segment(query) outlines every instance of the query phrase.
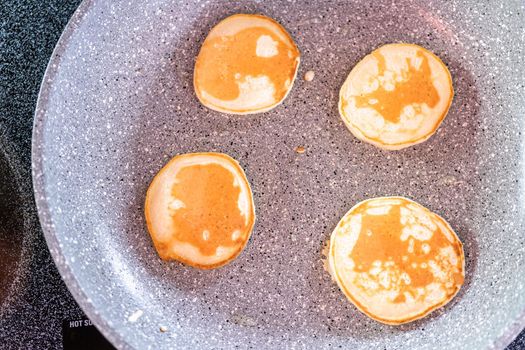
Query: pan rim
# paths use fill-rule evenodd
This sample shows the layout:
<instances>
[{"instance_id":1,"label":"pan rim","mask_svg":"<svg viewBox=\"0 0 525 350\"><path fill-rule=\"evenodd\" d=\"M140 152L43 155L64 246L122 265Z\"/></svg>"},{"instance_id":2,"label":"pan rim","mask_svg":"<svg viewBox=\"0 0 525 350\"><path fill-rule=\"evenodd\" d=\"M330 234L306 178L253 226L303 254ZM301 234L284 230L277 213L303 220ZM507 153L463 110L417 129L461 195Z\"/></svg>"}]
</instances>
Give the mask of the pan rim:
<instances>
[{"instance_id":1,"label":"pan rim","mask_svg":"<svg viewBox=\"0 0 525 350\"><path fill-rule=\"evenodd\" d=\"M117 348L133 348L119 332L96 311L88 296L82 289L80 284L66 260L54 229L52 214L49 209L45 187L45 176L42 171L44 160L42 153L43 136L40 132L47 119L46 115L50 89L59 68L58 62L62 53L66 50L69 40L88 11L96 0L83 0L68 21L53 50L41 82L36 105L32 129L31 154L31 168L34 197L40 224L45 240L54 262L66 286L82 310L104 336Z\"/></svg>"}]
</instances>

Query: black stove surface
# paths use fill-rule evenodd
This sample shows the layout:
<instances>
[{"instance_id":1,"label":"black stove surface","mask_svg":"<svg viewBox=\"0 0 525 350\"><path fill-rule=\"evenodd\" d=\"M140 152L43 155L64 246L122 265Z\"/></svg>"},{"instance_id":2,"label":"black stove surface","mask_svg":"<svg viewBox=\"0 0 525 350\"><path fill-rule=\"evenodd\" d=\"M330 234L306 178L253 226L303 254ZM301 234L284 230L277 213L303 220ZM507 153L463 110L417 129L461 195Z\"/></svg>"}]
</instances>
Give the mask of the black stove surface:
<instances>
[{"instance_id":1,"label":"black stove surface","mask_svg":"<svg viewBox=\"0 0 525 350\"><path fill-rule=\"evenodd\" d=\"M64 27L81 0L0 0L0 349L107 349L111 347L94 328L69 293L52 260L39 225L32 192L31 173L31 136L34 111L41 81L53 49ZM511 350L525 349L525 331L507 348Z\"/></svg>"}]
</instances>

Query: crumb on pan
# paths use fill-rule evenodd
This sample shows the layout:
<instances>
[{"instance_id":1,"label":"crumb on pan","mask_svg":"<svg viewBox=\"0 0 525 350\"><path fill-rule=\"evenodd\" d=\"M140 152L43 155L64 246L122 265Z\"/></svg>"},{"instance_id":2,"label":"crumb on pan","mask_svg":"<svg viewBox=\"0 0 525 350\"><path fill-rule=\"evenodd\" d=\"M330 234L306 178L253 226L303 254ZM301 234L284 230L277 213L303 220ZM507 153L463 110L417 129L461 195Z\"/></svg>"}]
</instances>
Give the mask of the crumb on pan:
<instances>
[{"instance_id":1,"label":"crumb on pan","mask_svg":"<svg viewBox=\"0 0 525 350\"><path fill-rule=\"evenodd\" d=\"M310 70L306 72L304 76L304 80L308 81L312 81L314 79L315 75L314 71Z\"/></svg>"},{"instance_id":2,"label":"crumb on pan","mask_svg":"<svg viewBox=\"0 0 525 350\"><path fill-rule=\"evenodd\" d=\"M302 154L306 152L306 151L305 147L301 146L297 146L295 149L295 152L299 154Z\"/></svg>"}]
</instances>

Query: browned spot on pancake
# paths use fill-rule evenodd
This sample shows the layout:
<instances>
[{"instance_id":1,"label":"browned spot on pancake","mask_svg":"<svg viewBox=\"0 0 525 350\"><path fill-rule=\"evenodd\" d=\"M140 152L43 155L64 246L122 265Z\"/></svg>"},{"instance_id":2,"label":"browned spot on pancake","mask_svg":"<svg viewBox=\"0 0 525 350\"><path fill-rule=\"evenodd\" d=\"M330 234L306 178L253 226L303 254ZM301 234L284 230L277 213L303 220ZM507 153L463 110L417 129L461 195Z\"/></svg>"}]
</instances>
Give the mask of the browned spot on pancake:
<instances>
[{"instance_id":1,"label":"browned spot on pancake","mask_svg":"<svg viewBox=\"0 0 525 350\"><path fill-rule=\"evenodd\" d=\"M253 27L242 30L231 36L222 36L205 40L196 62L196 83L204 91L221 100L235 100L240 94L238 83L243 81L248 76L255 77L267 76L273 84L275 89L274 96L276 100L281 100L286 94L294 76L297 64L298 49L284 42L269 29L262 27ZM263 35L271 37L273 41L277 42L277 55L270 57L260 57L256 55L257 40Z\"/></svg>"},{"instance_id":2,"label":"browned spot on pancake","mask_svg":"<svg viewBox=\"0 0 525 350\"><path fill-rule=\"evenodd\" d=\"M405 297L404 293L399 293L401 294L398 294L396 298L393 299L393 302L396 303L402 303L406 301L406 295Z\"/></svg>"},{"instance_id":3,"label":"browned spot on pancake","mask_svg":"<svg viewBox=\"0 0 525 350\"><path fill-rule=\"evenodd\" d=\"M454 254L460 255L455 244L447 239L444 233L437 227L430 240L420 241L411 237L404 241L400 238L404 227L401 223L401 208L405 205L392 205L388 213L384 215L373 215L365 213L369 206L364 205L356 210L353 215L361 214L362 219L361 230L358 238L350 256L355 261L355 271L368 273L373 266L374 261L380 261L382 265L381 270L395 269L399 273L406 273L411 280L408 284L400 280L392 281L392 288L400 293L392 302L403 302L405 291L416 297L415 289L420 287L424 288L435 280L428 263L432 260L445 271L450 271L451 267L446 265L439 256L440 249L452 246L456 249ZM427 253L422 249L423 244L428 244L430 249ZM393 267L385 267L384 262L393 262ZM410 240L413 240L413 251L409 250ZM454 286L461 285L463 281L455 281ZM427 267L421 265L426 263Z\"/></svg>"},{"instance_id":4,"label":"browned spot on pancake","mask_svg":"<svg viewBox=\"0 0 525 350\"><path fill-rule=\"evenodd\" d=\"M431 108L435 107L440 99L437 91L433 84L431 77L431 71L427 57L424 52L418 51L416 55L422 60L418 69L411 65L409 57L406 60L408 67L408 71L403 73L403 80L400 82L394 81L395 88L392 90L386 90L382 84L373 92L355 97L356 105L359 108L369 107L381 114L385 120L395 123L399 122L402 110L407 106L414 104L425 104ZM384 56L376 50L372 54L378 63L378 76L384 76L386 69L386 64ZM417 110L417 105L413 107Z\"/></svg>"},{"instance_id":5,"label":"browned spot on pancake","mask_svg":"<svg viewBox=\"0 0 525 350\"><path fill-rule=\"evenodd\" d=\"M182 168L177 174L176 179L179 181L172 186L172 196L184 203L184 207L176 210L172 216L175 229L173 233L174 239L181 242L186 242L198 248L201 254L208 256L214 255L219 246L226 247L238 246L240 242L232 240L232 234L237 230L244 233L248 227L238 205L240 187L234 186L234 174L226 168L218 164L208 164L204 165L193 165ZM207 240L203 234L207 230Z\"/></svg>"}]
</instances>

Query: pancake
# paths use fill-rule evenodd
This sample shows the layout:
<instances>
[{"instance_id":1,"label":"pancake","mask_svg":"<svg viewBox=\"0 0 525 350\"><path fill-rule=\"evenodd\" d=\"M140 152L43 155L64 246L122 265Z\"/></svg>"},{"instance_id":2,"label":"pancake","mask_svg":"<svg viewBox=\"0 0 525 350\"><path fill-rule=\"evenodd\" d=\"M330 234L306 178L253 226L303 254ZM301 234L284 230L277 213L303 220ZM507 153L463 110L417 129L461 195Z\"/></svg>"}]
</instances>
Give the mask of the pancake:
<instances>
[{"instance_id":1,"label":"pancake","mask_svg":"<svg viewBox=\"0 0 525 350\"><path fill-rule=\"evenodd\" d=\"M237 256L245 246L251 234L255 219L255 213L252 194L248 181L239 163L224 153L190 153L176 156L167 163L155 177L148 188L145 204L145 215L147 227L159 256L164 260L175 260L198 268L209 269L225 265Z\"/></svg>"},{"instance_id":2,"label":"pancake","mask_svg":"<svg viewBox=\"0 0 525 350\"><path fill-rule=\"evenodd\" d=\"M464 281L464 255L462 245L457 236L445 220L417 203L402 197L385 197L371 199L361 202L348 211L340 221L331 236L328 258L330 271L343 293L362 312L373 319L383 323L395 325L410 322L423 317L434 310L448 303L458 292Z\"/></svg>"},{"instance_id":3,"label":"pancake","mask_svg":"<svg viewBox=\"0 0 525 350\"><path fill-rule=\"evenodd\" d=\"M202 104L211 109L221 112L232 114L249 114L265 112L275 107L283 101L291 89L299 66L300 58L300 53L293 40L283 27L274 20L264 16L248 14L236 14L221 21L210 31L202 46L196 61L194 72L194 87L196 95Z\"/></svg>"},{"instance_id":4,"label":"pancake","mask_svg":"<svg viewBox=\"0 0 525 350\"><path fill-rule=\"evenodd\" d=\"M450 73L442 61L431 52L417 45L400 43L384 45L363 58L352 70L340 90L339 111L344 122L356 138L388 150L397 150L423 142L433 135L445 117L447 113L453 97L453 88Z\"/></svg>"}]
</instances>

